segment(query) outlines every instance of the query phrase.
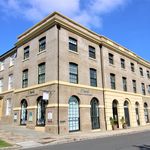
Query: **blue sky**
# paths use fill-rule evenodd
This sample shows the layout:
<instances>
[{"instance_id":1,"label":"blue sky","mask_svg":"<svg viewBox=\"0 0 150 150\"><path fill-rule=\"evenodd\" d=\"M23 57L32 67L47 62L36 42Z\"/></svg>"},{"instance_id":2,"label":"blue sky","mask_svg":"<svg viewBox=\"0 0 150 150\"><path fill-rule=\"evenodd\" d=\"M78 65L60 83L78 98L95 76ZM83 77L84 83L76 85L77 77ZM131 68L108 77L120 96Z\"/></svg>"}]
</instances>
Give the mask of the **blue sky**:
<instances>
[{"instance_id":1,"label":"blue sky","mask_svg":"<svg viewBox=\"0 0 150 150\"><path fill-rule=\"evenodd\" d=\"M150 31L150 0L1 0L0 3L0 54L2 54L13 47L17 40L17 36L19 35L52 12L57 11L67 16L90 29L113 40L114 41L124 46L150 62L150 37L149 39Z\"/></svg>"}]
</instances>

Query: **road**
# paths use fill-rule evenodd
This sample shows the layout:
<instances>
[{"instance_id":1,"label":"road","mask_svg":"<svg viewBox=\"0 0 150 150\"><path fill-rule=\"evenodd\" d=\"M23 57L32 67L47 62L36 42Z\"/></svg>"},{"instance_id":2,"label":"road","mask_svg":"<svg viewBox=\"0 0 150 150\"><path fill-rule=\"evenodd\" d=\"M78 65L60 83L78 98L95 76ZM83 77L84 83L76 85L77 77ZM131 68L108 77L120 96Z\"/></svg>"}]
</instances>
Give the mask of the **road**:
<instances>
[{"instance_id":1,"label":"road","mask_svg":"<svg viewBox=\"0 0 150 150\"><path fill-rule=\"evenodd\" d=\"M137 133L133 133L128 135L115 136L111 137L103 138L89 140L76 142L72 143L56 145L51 145L37 148L27 149L30 150L150 150L150 131L146 131L146 132Z\"/></svg>"}]
</instances>

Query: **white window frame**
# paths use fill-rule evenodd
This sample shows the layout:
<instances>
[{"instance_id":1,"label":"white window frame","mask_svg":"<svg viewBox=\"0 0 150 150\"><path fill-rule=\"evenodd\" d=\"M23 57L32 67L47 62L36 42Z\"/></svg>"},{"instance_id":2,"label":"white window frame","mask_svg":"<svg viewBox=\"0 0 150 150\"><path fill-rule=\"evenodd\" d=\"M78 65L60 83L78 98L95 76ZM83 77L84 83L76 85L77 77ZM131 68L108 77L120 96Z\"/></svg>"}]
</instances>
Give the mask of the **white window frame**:
<instances>
[{"instance_id":1,"label":"white window frame","mask_svg":"<svg viewBox=\"0 0 150 150\"><path fill-rule=\"evenodd\" d=\"M8 84L8 90L11 90L13 87L13 74L11 74L9 75Z\"/></svg>"},{"instance_id":2,"label":"white window frame","mask_svg":"<svg viewBox=\"0 0 150 150\"><path fill-rule=\"evenodd\" d=\"M10 62L9 66L13 66L14 65L14 61L16 57L16 53L11 56L10 57Z\"/></svg>"},{"instance_id":3,"label":"white window frame","mask_svg":"<svg viewBox=\"0 0 150 150\"><path fill-rule=\"evenodd\" d=\"M7 99L6 102L6 116L10 116L11 114L12 105L11 104L11 99Z\"/></svg>"},{"instance_id":4,"label":"white window frame","mask_svg":"<svg viewBox=\"0 0 150 150\"><path fill-rule=\"evenodd\" d=\"M3 90L3 79L1 77L0 82L0 94Z\"/></svg>"},{"instance_id":5,"label":"white window frame","mask_svg":"<svg viewBox=\"0 0 150 150\"><path fill-rule=\"evenodd\" d=\"M0 69L1 71L4 70L4 61L1 61L0 64Z\"/></svg>"}]
</instances>

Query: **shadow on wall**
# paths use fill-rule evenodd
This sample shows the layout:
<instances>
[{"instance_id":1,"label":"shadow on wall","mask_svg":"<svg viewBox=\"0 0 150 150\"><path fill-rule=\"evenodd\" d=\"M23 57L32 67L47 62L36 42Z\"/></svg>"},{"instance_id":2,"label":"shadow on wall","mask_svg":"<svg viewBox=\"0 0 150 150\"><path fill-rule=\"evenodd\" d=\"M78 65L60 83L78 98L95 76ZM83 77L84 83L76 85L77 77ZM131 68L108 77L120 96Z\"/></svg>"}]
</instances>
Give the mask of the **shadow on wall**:
<instances>
[{"instance_id":1,"label":"shadow on wall","mask_svg":"<svg viewBox=\"0 0 150 150\"><path fill-rule=\"evenodd\" d=\"M137 145L133 146L139 148L139 150L150 150L150 145L146 145L136 146Z\"/></svg>"}]
</instances>

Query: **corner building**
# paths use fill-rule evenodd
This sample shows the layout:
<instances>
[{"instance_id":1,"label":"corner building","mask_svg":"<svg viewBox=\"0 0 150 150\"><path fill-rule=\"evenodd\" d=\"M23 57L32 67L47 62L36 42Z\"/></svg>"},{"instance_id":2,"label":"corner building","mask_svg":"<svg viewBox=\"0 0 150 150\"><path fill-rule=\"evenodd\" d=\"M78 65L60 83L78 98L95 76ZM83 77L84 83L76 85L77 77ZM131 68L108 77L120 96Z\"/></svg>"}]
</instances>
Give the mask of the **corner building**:
<instances>
[{"instance_id":1,"label":"corner building","mask_svg":"<svg viewBox=\"0 0 150 150\"><path fill-rule=\"evenodd\" d=\"M112 130L110 122L110 116L116 120L117 120L118 128L122 128L120 120L123 116L124 117L129 128L149 124L150 109L150 63L141 58L127 49L105 37L97 34L74 22L68 18L56 12L55 12L19 36L14 48L0 56L1 65L0 78L0 114L1 122L10 123L17 125L21 125L38 130L42 130L54 134L65 134L71 132L84 132L104 130Z\"/></svg>"}]
</instances>

